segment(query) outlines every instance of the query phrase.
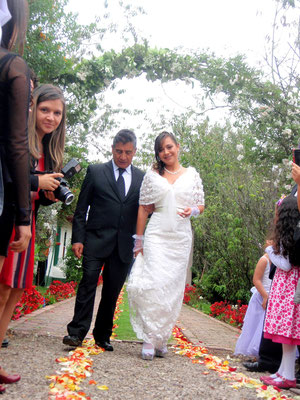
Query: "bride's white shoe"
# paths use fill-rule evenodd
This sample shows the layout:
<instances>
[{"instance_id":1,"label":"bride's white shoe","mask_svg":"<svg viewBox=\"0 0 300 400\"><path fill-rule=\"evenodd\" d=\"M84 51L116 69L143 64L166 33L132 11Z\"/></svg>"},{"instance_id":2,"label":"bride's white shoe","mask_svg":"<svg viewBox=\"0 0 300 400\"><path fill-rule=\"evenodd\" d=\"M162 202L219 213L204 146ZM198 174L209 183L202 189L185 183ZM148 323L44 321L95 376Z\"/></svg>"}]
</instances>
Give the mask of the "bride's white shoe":
<instances>
[{"instance_id":1,"label":"bride's white shoe","mask_svg":"<svg viewBox=\"0 0 300 400\"><path fill-rule=\"evenodd\" d=\"M168 352L167 346L163 346L163 347L159 349L155 349L155 356L158 357L164 358Z\"/></svg>"},{"instance_id":2,"label":"bride's white shoe","mask_svg":"<svg viewBox=\"0 0 300 400\"><path fill-rule=\"evenodd\" d=\"M153 345L149 343L145 343L144 341L142 349L142 359L147 360L153 360L155 351Z\"/></svg>"}]
</instances>

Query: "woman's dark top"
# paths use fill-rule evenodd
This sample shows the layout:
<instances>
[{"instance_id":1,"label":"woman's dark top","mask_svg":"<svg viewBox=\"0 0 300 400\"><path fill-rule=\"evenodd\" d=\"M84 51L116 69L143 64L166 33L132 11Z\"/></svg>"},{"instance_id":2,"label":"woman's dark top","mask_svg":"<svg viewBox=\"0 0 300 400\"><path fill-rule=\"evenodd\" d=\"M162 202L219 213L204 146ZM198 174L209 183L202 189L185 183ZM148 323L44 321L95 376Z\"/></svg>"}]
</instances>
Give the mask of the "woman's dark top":
<instances>
[{"instance_id":1,"label":"woman's dark top","mask_svg":"<svg viewBox=\"0 0 300 400\"><path fill-rule=\"evenodd\" d=\"M45 173L53 173L53 167L54 163L50 155L49 147L49 143L51 138L52 133L44 135L44 136L42 140L43 146L44 157ZM38 176L39 172L36 169L38 162L35 158L31 157L31 166L30 173L31 187L31 191L38 191L39 185L39 181ZM52 204L54 202L52 202L48 204Z\"/></svg>"},{"instance_id":2,"label":"woman's dark top","mask_svg":"<svg viewBox=\"0 0 300 400\"><path fill-rule=\"evenodd\" d=\"M31 208L30 197L29 155L28 140L28 131L27 127L28 119L30 92L30 78L29 69L25 61L20 57L7 51L6 49L0 48L0 156L2 167L4 185L11 183L13 188L16 205L16 225L29 225Z\"/></svg>"},{"instance_id":3,"label":"woman's dark top","mask_svg":"<svg viewBox=\"0 0 300 400\"><path fill-rule=\"evenodd\" d=\"M49 152L48 143L45 142L45 139L43 139L44 149L44 166L47 159L48 164L47 164L49 169L42 172L36 169L38 165L38 160L31 158L30 180L31 186L31 191L36 192L39 190L39 176L43 172L48 173L53 172L51 167L53 163L52 162ZM39 192L39 196L37 200L35 200L35 208L34 206L35 213L35 220L36 222L39 207L40 205L44 206L48 206L56 203L48 199L45 195L45 190L40 190ZM50 135L44 135L49 137Z\"/></svg>"}]
</instances>

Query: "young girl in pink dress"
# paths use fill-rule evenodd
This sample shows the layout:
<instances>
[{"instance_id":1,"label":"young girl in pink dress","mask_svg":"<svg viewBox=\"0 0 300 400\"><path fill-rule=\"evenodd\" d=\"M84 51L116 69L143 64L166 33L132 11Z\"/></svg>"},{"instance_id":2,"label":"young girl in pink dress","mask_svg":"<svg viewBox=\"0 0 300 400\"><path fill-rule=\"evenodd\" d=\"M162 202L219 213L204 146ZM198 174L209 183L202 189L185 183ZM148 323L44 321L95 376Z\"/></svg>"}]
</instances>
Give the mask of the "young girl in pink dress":
<instances>
[{"instance_id":1,"label":"young girl in pink dress","mask_svg":"<svg viewBox=\"0 0 300 400\"><path fill-rule=\"evenodd\" d=\"M278 371L274 375L261 377L261 379L264 383L287 389L296 387L295 370L295 360L297 345L300 345L300 304L294 304L294 297L300 273L300 244L294 238L297 234L300 227L300 215L297 204L297 199L293 196L287 196L278 208L278 212L275 223L273 246L266 247L266 251L272 263L277 267L270 292L264 328L264 337L270 339L274 342L282 343L283 353L282 360Z\"/></svg>"}]
</instances>

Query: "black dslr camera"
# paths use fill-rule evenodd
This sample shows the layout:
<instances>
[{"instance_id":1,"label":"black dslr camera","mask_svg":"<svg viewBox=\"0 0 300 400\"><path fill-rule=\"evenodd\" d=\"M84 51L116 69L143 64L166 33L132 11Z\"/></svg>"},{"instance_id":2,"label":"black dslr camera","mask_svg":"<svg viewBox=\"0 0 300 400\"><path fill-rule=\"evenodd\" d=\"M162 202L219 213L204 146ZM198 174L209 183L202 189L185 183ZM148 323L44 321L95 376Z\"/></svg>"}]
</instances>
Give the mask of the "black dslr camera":
<instances>
[{"instance_id":1,"label":"black dslr camera","mask_svg":"<svg viewBox=\"0 0 300 400\"><path fill-rule=\"evenodd\" d=\"M72 177L81 170L81 167L79 163L76 159L72 159L62 168L61 172L64 176L64 178L55 178L60 182L60 186L54 191L55 198L56 198L64 203L64 204L69 205L71 204L74 198L73 194L68 187L66 179L70 179Z\"/></svg>"}]
</instances>

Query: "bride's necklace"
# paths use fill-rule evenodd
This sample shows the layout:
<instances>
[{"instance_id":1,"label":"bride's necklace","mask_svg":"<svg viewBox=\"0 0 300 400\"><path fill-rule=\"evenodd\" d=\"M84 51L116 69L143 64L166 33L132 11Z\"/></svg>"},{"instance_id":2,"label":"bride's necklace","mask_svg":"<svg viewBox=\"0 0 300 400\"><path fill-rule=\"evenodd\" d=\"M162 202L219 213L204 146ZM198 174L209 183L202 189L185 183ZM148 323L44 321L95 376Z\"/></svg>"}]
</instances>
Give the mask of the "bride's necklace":
<instances>
[{"instance_id":1,"label":"bride's necklace","mask_svg":"<svg viewBox=\"0 0 300 400\"><path fill-rule=\"evenodd\" d=\"M168 170L165 166L164 169L164 170L170 174L175 175L179 173L181 171L182 167L181 164L179 168L179 169L173 172Z\"/></svg>"}]
</instances>

